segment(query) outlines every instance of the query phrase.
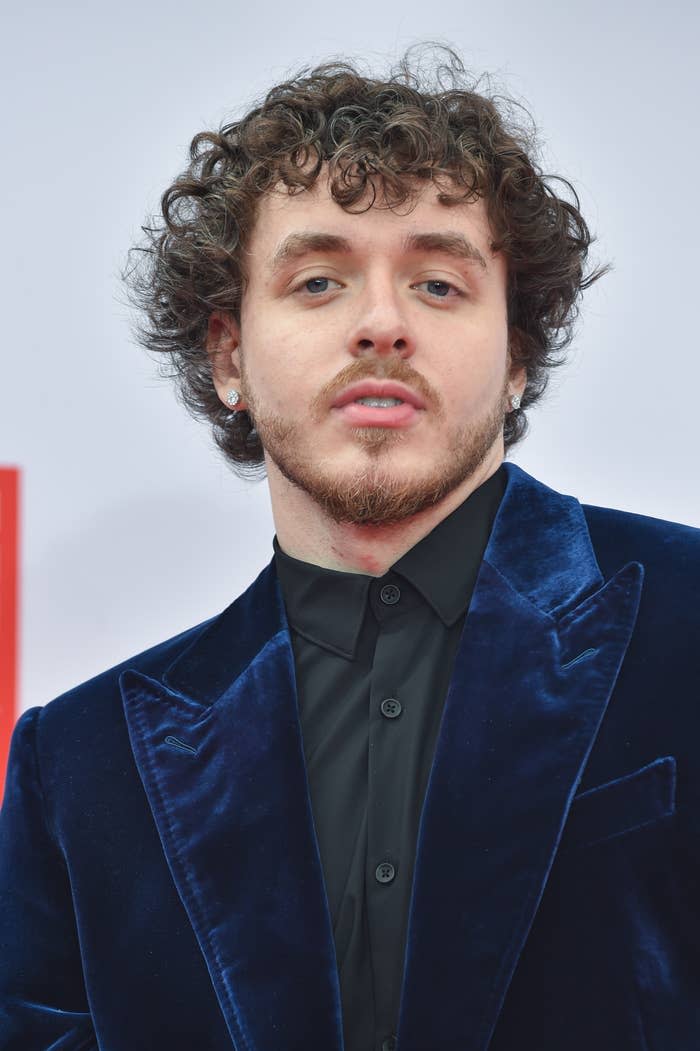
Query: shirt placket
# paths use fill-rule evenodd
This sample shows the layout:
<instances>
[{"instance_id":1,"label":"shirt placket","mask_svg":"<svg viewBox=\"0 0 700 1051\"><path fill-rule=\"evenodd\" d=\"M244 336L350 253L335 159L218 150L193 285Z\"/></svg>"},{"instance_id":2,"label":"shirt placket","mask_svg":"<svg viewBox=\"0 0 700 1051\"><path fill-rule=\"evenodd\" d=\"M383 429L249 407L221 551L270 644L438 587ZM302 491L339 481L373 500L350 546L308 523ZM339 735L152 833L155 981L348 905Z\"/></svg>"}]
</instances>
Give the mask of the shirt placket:
<instances>
[{"instance_id":1,"label":"shirt placket","mask_svg":"<svg viewBox=\"0 0 700 1051\"><path fill-rule=\"evenodd\" d=\"M396 1016L403 922L402 911L409 892L408 883L411 877L400 841L402 789L400 774L405 721L404 704L395 685L404 678L398 672L397 661L406 660L401 631L412 603L408 589L402 579L390 574L372 583L370 599L379 627L370 681L368 760L368 797L366 895L375 996L375 1036L374 1051L395 1051L398 1020Z\"/></svg>"}]
</instances>

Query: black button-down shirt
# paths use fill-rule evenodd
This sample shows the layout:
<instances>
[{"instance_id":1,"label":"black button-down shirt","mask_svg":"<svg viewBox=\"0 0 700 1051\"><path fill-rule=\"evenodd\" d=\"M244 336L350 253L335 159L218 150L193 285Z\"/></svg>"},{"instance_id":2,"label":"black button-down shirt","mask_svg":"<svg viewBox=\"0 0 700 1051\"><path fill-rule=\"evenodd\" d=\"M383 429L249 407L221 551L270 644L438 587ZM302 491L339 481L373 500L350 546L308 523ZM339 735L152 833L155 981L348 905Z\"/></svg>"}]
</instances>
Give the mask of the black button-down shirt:
<instances>
[{"instance_id":1,"label":"black button-down shirt","mask_svg":"<svg viewBox=\"0 0 700 1051\"><path fill-rule=\"evenodd\" d=\"M300 718L312 807L334 935L342 1002L345 1051L385 1051L393 1045L397 1028L411 890L420 817L454 659L483 554L505 486L505 473L502 467L381 577L325 569L288 556L274 539L275 560L290 626L295 660Z\"/></svg>"}]
</instances>

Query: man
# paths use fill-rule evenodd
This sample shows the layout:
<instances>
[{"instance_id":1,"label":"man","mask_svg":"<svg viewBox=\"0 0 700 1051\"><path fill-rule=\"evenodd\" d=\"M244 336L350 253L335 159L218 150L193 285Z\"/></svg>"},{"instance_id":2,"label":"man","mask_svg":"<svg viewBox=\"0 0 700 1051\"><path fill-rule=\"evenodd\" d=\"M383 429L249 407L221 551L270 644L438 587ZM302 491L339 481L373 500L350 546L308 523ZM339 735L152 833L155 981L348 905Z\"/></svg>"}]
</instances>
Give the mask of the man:
<instances>
[{"instance_id":1,"label":"man","mask_svg":"<svg viewBox=\"0 0 700 1051\"><path fill-rule=\"evenodd\" d=\"M583 272L590 236L577 205L553 192L504 112L464 83L455 59L453 86L421 90L405 66L389 82L364 77L350 66L320 67L277 87L240 121L194 139L190 166L163 197L164 224L152 227L134 287L148 314L143 341L169 356L191 410L211 420L219 446L238 470L266 468L276 532L273 561L224 612L21 717L15 730L0 829L0 1047L5 1051L45 1049L260 1051L514 1051L681 1051L700 1044L700 968L697 690L693 651L699 617L698 529L577 502L540 483L503 457L525 432L525 411L543 392L549 369L569 338L581 290L600 274Z\"/></svg>"}]
</instances>

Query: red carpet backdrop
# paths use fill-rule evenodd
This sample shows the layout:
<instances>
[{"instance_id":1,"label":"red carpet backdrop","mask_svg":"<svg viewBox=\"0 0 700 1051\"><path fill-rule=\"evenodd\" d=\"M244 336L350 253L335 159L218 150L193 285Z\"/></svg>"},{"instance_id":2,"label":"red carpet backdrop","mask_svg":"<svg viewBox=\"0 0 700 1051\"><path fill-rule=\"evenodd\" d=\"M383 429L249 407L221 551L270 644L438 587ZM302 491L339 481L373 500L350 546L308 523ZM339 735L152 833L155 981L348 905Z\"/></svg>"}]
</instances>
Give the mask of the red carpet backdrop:
<instances>
[{"instance_id":1,"label":"red carpet backdrop","mask_svg":"<svg viewBox=\"0 0 700 1051\"><path fill-rule=\"evenodd\" d=\"M17 692L18 684L18 616L19 594L19 470L15 468L0 467L0 803L2 799L9 742L16 718L19 713Z\"/></svg>"}]
</instances>

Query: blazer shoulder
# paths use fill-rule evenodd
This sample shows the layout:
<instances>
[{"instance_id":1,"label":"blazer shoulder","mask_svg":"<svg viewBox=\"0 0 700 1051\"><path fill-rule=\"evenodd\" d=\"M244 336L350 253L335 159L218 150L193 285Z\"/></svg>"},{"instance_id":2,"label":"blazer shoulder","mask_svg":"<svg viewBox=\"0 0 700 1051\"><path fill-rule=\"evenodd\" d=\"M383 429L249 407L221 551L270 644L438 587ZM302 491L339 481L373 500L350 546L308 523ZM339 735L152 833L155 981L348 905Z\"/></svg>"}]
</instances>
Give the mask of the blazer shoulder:
<instances>
[{"instance_id":1,"label":"blazer shoulder","mask_svg":"<svg viewBox=\"0 0 700 1051\"><path fill-rule=\"evenodd\" d=\"M700 584L700 529L690 525L613 508L582 504L593 547L603 575L607 578L628 561L639 561L645 568L645 585L663 580L667 587L680 587L681 591L697 589Z\"/></svg>"},{"instance_id":2,"label":"blazer shoulder","mask_svg":"<svg viewBox=\"0 0 700 1051\"><path fill-rule=\"evenodd\" d=\"M253 618L260 607L270 605L270 587L273 577L268 564L253 582L222 611L126 659L70 689L41 707L38 722L38 735L49 743L73 732L78 738L84 736L83 729L88 726L97 733L98 728L124 721L119 679L123 671L134 670L155 679L160 679L168 668L186 651L198 643L198 639L219 623L228 623L233 620L246 622Z\"/></svg>"},{"instance_id":3,"label":"blazer shoulder","mask_svg":"<svg viewBox=\"0 0 700 1051\"><path fill-rule=\"evenodd\" d=\"M110 722L110 715L121 720L121 696L119 688L119 677L126 668L137 670L157 679L172 662L202 634L216 617L211 617L124 660L73 687L39 707L39 736L47 741L57 737L62 738L64 734L79 726L85 728L97 720L103 728Z\"/></svg>"}]
</instances>

